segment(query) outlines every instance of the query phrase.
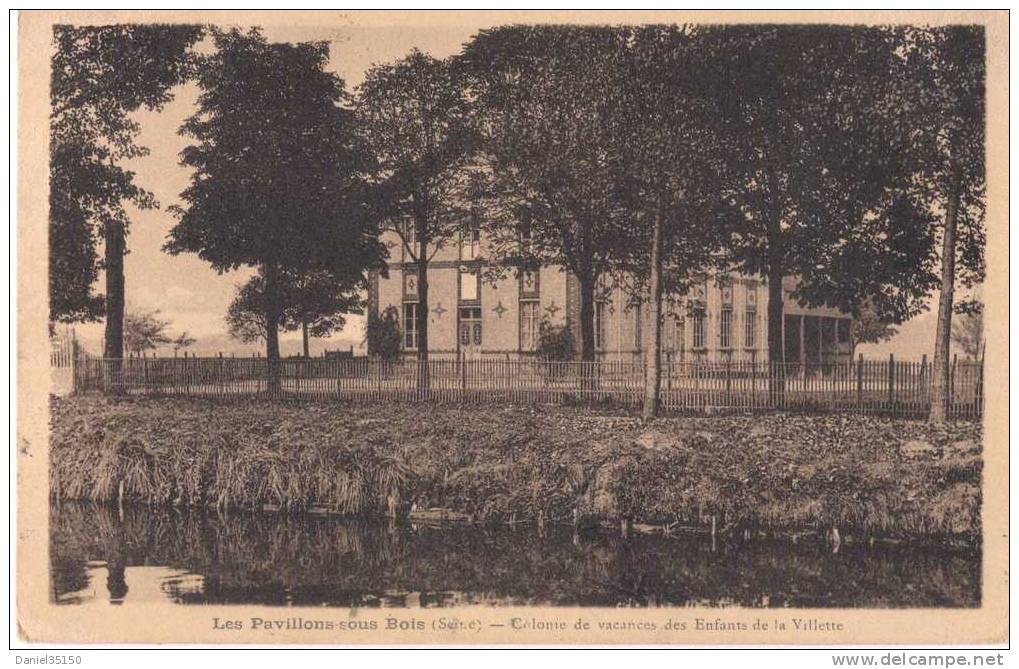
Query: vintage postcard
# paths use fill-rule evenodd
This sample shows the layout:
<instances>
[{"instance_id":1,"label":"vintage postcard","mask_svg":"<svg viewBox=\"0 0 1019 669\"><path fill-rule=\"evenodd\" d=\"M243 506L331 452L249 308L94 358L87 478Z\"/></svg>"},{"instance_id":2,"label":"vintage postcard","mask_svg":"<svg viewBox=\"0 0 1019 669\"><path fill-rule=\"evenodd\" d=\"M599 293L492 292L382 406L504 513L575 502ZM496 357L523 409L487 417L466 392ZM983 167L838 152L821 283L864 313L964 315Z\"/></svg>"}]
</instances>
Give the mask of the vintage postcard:
<instances>
[{"instance_id":1,"label":"vintage postcard","mask_svg":"<svg viewBox=\"0 0 1019 669\"><path fill-rule=\"evenodd\" d=\"M1008 641L1008 12L456 12L25 11L18 18L17 623L22 641L42 643L346 644L786 644L1000 644Z\"/></svg>"}]
</instances>

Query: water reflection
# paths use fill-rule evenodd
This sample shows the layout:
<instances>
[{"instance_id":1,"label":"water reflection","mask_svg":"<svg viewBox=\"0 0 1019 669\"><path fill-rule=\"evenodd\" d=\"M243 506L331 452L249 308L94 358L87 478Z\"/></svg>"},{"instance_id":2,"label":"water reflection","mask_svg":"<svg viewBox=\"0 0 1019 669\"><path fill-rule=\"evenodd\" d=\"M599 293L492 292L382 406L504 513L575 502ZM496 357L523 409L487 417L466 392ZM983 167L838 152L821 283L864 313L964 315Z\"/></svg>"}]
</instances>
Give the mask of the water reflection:
<instances>
[{"instance_id":1,"label":"water reflection","mask_svg":"<svg viewBox=\"0 0 1019 669\"><path fill-rule=\"evenodd\" d=\"M549 525L541 535L531 526L484 531L474 527L413 527L320 518L290 518L271 514L219 516L128 507L122 520L114 510L85 505L65 505L51 511L51 595L56 603L97 604L164 600L184 604L232 604L435 607L459 605L624 606L712 605L826 607L979 607L980 552L932 547L844 544L835 556L822 540L793 542L780 541L719 542L715 551L709 538L633 536L626 540L603 532L575 536L570 529Z\"/></svg>"}]
</instances>

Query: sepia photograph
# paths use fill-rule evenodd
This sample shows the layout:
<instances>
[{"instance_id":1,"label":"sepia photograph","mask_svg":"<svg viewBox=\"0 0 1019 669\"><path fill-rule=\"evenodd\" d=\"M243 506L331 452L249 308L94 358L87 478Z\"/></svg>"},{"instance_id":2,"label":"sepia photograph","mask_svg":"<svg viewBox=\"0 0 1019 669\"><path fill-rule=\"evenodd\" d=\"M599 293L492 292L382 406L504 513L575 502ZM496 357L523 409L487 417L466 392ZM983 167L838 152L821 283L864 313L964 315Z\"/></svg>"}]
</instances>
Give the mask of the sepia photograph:
<instances>
[{"instance_id":1,"label":"sepia photograph","mask_svg":"<svg viewBox=\"0 0 1019 669\"><path fill-rule=\"evenodd\" d=\"M105 12L22 12L20 19L18 534L19 630L25 641L261 643L760 643L1007 642L1008 12L924 13L614 12Z\"/></svg>"}]
</instances>

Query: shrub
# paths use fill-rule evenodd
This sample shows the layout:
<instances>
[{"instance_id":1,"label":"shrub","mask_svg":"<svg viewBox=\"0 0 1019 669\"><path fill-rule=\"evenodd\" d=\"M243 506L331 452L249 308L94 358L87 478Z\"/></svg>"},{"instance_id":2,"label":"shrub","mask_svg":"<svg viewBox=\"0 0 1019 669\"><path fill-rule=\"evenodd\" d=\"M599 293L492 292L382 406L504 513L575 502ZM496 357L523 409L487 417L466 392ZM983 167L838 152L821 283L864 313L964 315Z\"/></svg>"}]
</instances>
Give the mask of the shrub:
<instances>
[{"instance_id":1,"label":"shrub","mask_svg":"<svg viewBox=\"0 0 1019 669\"><path fill-rule=\"evenodd\" d=\"M573 360L575 355L574 340L571 329L565 325L552 325L546 317L541 323L539 329L539 338L537 348L537 354L542 360L559 362Z\"/></svg>"},{"instance_id":2,"label":"shrub","mask_svg":"<svg viewBox=\"0 0 1019 669\"><path fill-rule=\"evenodd\" d=\"M393 362L399 358L401 346L401 333L399 319L399 312L395 306L389 306L379 315L373 310L369 311L366 327L365 341L369 356L376 356L387 362Z\"/></svg>"}]
</instances>

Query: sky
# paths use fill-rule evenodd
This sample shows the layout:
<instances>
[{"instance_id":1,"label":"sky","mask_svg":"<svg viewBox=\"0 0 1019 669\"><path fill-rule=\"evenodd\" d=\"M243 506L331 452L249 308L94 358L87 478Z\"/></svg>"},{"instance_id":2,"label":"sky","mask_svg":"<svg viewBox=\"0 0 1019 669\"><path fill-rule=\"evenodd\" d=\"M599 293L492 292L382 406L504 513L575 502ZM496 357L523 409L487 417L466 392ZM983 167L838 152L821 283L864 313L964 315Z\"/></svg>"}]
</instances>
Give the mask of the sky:
<instances>
[{"instance_id":1,"label":"sky","mask_svg":"<svg viewBox=\"0 0 1019 669\"><path fill-rule=\"evenodd\" d=\"M125 263L127 307L129 311L159 311L162 318L170 321L171 336L186 331L198 341L191 351L199 355L250 355L263 350L261 343L244 345L228 337L223 319L237 287L252 274L252 270L244 269L219 275L195 255L171 256L160 250L175 220L168 210L169 205L180 204L179 193L187 187L190 171L179 165L179 153L188 142L176 133L184 120L193 112L198 87L190 84L173 89L174 99L159 112L140 112L135 117L142 128L137 143L150 149L149 155L129 162L137 184L153 192L160 206L157 210L133 211ZM420 24L340 26L309 25L265 26L264 33L270 41L329 41L330 49L329 68L344 79L350 92L361 82L370 66L398 60L415 48L439 58L453 55L484 25L468 16L459 23L424 26ZM929 303L934 307L900 326L898 336L879 344L863 344L856 350L868 357L885 357L893 353L897 359L919 359L922 354L932 355L936 317L936 294ZM312 339L312 355L319 355L324 350L358 348L362 346L364 317L351 315L344 330L327 339ZM75 326L79 338L89 349L100 352L103 332L102 323ZM300 333L281 333L281 354L298 354L301 344ZM97 290L103 292L103 279L101 275Z\"/></svg>"}]
</instances>

